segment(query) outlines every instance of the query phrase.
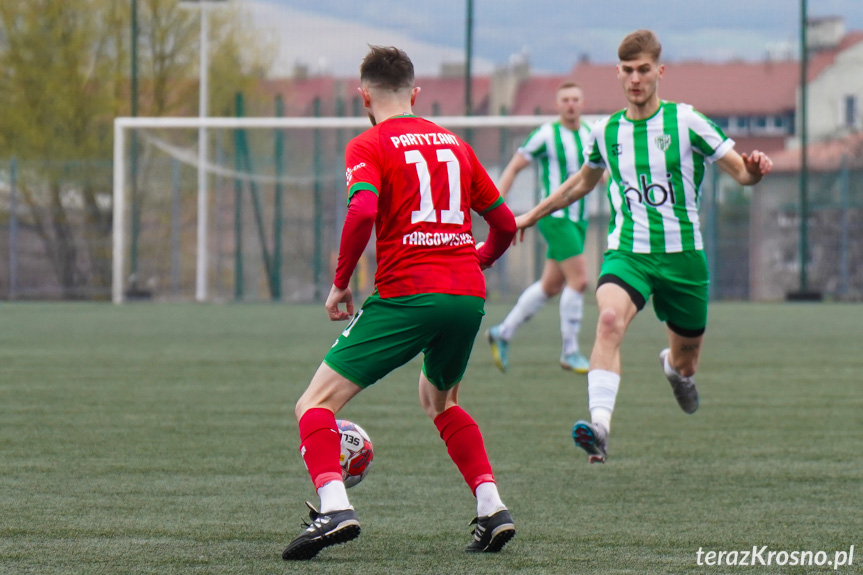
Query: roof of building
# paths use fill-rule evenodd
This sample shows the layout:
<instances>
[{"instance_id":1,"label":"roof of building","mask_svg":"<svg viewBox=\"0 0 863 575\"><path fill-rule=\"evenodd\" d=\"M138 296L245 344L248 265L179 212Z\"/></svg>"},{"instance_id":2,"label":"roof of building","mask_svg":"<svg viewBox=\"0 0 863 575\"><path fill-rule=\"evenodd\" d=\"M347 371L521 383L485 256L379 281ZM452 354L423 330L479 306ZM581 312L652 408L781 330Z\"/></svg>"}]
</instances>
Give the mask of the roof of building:
<instances>
[{"instance_id":1,"label":"roof of building","mask_svg":"<svg viewBox=\"0 0 863 575\"><path fill-rule=\"evenodd\" d=\"M810 81L814 79L826 68L833 64L838 55L863 41L863 31L854 31L846 34L835 49L818 51L810 55L810 63L807 74Z\"/></svg>"},{"instance_id":2,"label":"roof of building","mask_svg":"<svg viewBox=\"0 0 863 575\"><path fill-rule=\"evenodd\" d=\"M794 111L796 104L796 97L800 76L799 61L726 62L722 63L692 61L668 62L660 86L660 94L663 99L691 104L704 114L711 116L774 114ZM623 108L625 103L617 77L615 63L578 62L569 74L529 78L519 87L513 108L513 114L554 114L554 92L558 84L567 79L573 79L583 86L585 93L585 114L610 114ZM836 60L837 55L863 41L863 31L848 33L834 50L818 51L812 55L807 73L811 82Z\"/></svg>"},{"instance_id":3,"label":"roof of building","mask_svg":"<svg viewBox=\"0 0 863 575\"><path fill-rule=\"evenodd\" d=\"M663 99L691 104L704 114L714 116L773 114L794 110L799 71L799 66L794 62L767 62L758 64L742 62L721 63L693 62L668 63L660 84L660 95ZM568 76L533 77L525 81L518 91L513 110L514 114L554 113L554 92L557 85L569 77L582 85L585 93L585 114L610 114L623 108L626 104L616 72L615 64L579 63Z\"/></svg>"},{"instance_id":4,"label":"roof of building","mask_svg":"<svg viewBox=\"0 0 863 575\"><path fill-rule=\"evenodd\" d=\"M463 77L417 77L414 84L421 89L413 109L416 114L423 116L444 115L444 116L461 115L465 114L465 83ZM487 114L491 79L487 76L473 78L471 86L471 96L473 113L478 115Z\"/></svg>"},{"instance_id":5,"label":"roof of building","mask_svg":"<svg viewBox=\"0 0 863 575\"><path fill-rule=\"evenodd\" d=\"M358 80L338 78L326 76L315 76L302 79L288 78L265 80L262 85L265 94L270 97L281 94L284 104L284 115L288 117L299 116L313 116L315 112L315 100L320 98L320 115L325 116L337 116L337 100L343 98L342 114L346 116L363 115L359 99L356 89L359 85ZM465 110L464 77L418 77L415 83L421 90L414 107L414 112L421 116L444 115L463 115ZM474 77L472 84L472 101L474 113L479 115L487 113L491 82L490 77Z\"/></svg>"},{"instance_id":6,"label":"roof of building","mask_svg":"<svg viewBox=\"0 0 863 575\"><path fill-rule=\"evenodd\" d=\"M660 87L660 94L663 99L691 104L704 114L716 118L735 116L790 114L795 112L800 70L798 61L722 62L668 62ZM585 93L585 115L608 115L624 107L625 102L613 63L596 63L581 61L567 74L529 77L518 85L510 111L511 115L555 114L554 95L557 85L566 80L575 80L583 86ZM357 78L312 77L265 80L261 87L269 102L277 93L283 97L285 116L315 116L315 100L320 99L320 116L364 115L356 88L359 84ZM423 75L415 80L421 91L414 108L416 114L427 117L461 115L465 112L464 78L457 76L432 77ZM863 30L847 33L835 49L812 52L808 73L811 82L834 63L839 54L863 42ZM737 136L739 150L760 149L775 154L784 147L786 134L755 135ZM474 77L472 97L474 115L488 114L492 81L489 76ZM813 147L813 167L823 163ZM780 163L792 160L777 155Z\"/></svg>"},{"instance_id":7,"label":"roof of building","mask_svg":"<svg viewBox=\"0 0 863 575\"><path fill-rule=\"evenodd\" d=\"M816 172L829 172L839 170L845 161L849 167L858 168L863 167L863 133L855 133L842 139L819 142L808 146L807 159L807 169ZM773 171L779 173L796 172L800 170L802 162L802 151L798 148L786 149L771 154L774 166Z\"/></svg>"},{"instance_id":8,"label":"roof of building","mask_svg":"<svg viewBox=\"0 0 863 575\"><path fill-rule=\"evenodd\" d=\"M278 94L282 96L284 108L284 117L315 116L315 100L320 98L320 116L332 116L336 114L335 103L337 88L342 81L336 79L330 76L314 76L306 78L285 78L266 80L262 83L262 89L267 96L274 97ZM350 107L346 114L351 115Z\"/></svg>"}]
</instances>

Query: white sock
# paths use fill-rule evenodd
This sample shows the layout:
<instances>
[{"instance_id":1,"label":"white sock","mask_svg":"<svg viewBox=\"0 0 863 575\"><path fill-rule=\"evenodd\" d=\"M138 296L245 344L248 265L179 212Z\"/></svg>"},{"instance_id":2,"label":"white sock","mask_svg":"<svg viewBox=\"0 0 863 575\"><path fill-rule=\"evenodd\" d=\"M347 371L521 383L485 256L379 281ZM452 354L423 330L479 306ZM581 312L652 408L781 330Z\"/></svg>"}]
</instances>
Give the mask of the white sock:
<instances>
[{"instance_id":1,"label":"white sock","mask_svg":"<svg viewBox=\"0 0 863 575\"><path fill-rule=\"evenodd\" d=\"M327 483L320 487L317 492L320 497L320 512L325 513L347 509L353 509L348 499L345 486L342 481L335 480Z\"/></svg>"},{"instance_id":2,"label":"white sock","mask_svg":"<svg viewBox=\"0 0 863 575\"><path fill-rule=\"evenodd\" d=\"M591 414L592 422L602 424L609 432L611 418L620 382L620 376L616 373L604 370L591 370L588 374L589 409Z\"/></svg>"},{"instance_id":3,"label":"white sock","mask_svg":"<svg viewBox=\"0 0 863 575\"><path fill-rule=\"evenodd\" d=\"M475 494L477 501L477 517L489 516L498 511L506 508L500 497L495 482L484 482L476 487Z\"/></svg>"},{"instance_id":4,"label":"white sock","mask_svg":"<svg viewBox=\"0 0 863 575\"><path fill-rule=\"evenodd\" d=\"M539 281L530 286L522 293L514 307L500 325L500 334L503 339L509 341L514 335L516 330L536 313L548 299L548 295L544 292Z\"/></svg>"},{"instance_id":5,"label":"white sock","mask_svg":"<svg viewBox=\"0 0 863 575\"><path fill-rule=\"evenodd\" d=\"M579 351L578 337L583 311L583 298L582 294L566 286L561 294L560 303L560 309L561 331L563 343L563 350L564 356L568 356Z\"/></svg>"},{"instance_id":6,"label":"white sock","mask_svg":"<svg viewBox=\"0 0 863 575\"><path fill-rule=\"evenodd\" d=\"M664 371L667 377L671 378L675 378L684 381L691 381L693 377L686 377L682 376L679 372L672 367L669 360L670 354L666 354L664 362Z\"/></svg>"}]
</instances>

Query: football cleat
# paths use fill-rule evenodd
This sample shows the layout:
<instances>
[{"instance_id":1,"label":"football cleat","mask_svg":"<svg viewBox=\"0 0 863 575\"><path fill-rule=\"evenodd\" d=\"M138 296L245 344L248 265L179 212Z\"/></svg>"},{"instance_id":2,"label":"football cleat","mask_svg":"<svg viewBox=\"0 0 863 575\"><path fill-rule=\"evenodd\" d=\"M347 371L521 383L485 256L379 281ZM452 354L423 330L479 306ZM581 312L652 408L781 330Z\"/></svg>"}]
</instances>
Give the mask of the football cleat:
<instances>
[{"instance_id":1,"label":"football cleat","mask_svg":"<svg viewBox=\"0 0 863 575\"><path fill-rule=\"evenodd\" d=\"M576 445L587 453L589 463L603 463L607 460L608 432L603 425L580 420L575 423L572 432L572 436Z\"/></svg>"},{"instance_id":2,"label":"football cleat","mask_svg":"<svg viewBox=\"0 0 863 575\"><path fill-rule=\"evenodd\" d=\"M569 355L561 355L560 360L561 367L566 370L569 370L581 374L586 374L589 370L589 360L584 356L577 352Z\"/></svg>"},{"instance_id":3,"label":"football cleat","mask_svg":"<svg viewBox=\"0 0 863 575\"><path fill-rule=\"evenodd\" d=\"M360 535L360 525L355 511L351 509L322 513L318 512L310 502L305 503L310 508L309 516L311 523L302 522L305 530L290 543L284 551L282 556L283 560L308 560L313 558L324 548L353 540Z\"/></svg>"},{"instance_id":4,"label":"football cleat","mask_svg":"<svg viewBox=\"0 0 863 575\"><path fill-rule=\"evenodd\" d=\"M500 336L500 326L493 326L486 331L486 335L492 351L494 362L500 371L504 373L508 370L508 348L509 342Z\"/></svg>"},{"instance_id":5,"label":"football cleat","mask_svg":"<svg viewBox=\"0 0 863 575\"><path fill-rule=\"evenodd\" d=\"M666 368L666 359L671 350L667 348L660 352L659 358L663 371L671 386L675 397L682 410L688 414L692 414L698 409L699 403L699 396L693 377L684 377L674 372L670 374Z\"/></svg>"},{"instance_id":6,"label":"football cleat","mask_svg":"<svg viewBox=\"0 0 863 575\"><path fill-rule=\"evenodd\" d=\"M473 541L464 549L469 552L499 552L516 533L514 523L508 509L502 509L488 516L474 518L470 524L475 526L472 532Z\"/></svg>"}]
</instances>

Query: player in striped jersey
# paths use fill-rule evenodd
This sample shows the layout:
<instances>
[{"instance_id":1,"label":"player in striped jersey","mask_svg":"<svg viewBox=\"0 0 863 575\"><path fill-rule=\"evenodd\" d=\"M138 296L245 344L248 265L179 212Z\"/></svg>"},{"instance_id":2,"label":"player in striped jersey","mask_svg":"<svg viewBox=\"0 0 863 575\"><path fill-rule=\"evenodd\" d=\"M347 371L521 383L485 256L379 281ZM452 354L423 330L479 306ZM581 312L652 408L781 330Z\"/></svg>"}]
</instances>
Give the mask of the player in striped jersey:
<instances>
[{"instance_id":1,"label":"player in striped jersey","mask_svg":"<svg viewBox=\"0 0 863 575\"><path fill-rule=\"evenodd\" d=\"M589 361L580 353L578 341L583 307L583 293L587 284L585 257L583 251L588 221L585 212L585 201L581 200L549 215L539 222L539 228L547 243L547 257L541 278L522 293L514 307L501 324L491 327L486 333L497 367L504 372L508 369L508 353L509 343L518 328L535 314L549 298L560 294L560 320L562 340L560 363L563 368L580 373L588 373ZM577 83L567 80L556 89L556 108L560 116L559 120L544 124L535 130L517 151L501 175L498 185L501 194L505 197L518 173L535 161L539 164L542 186L542 196L546 197L571 175L578 171L584 160L583 151L590 129L580 118L584 103L583 91Z\"/></svg>"},{"instance_id":2,"label":"player in striped jersey","mask_svg":"<svg viewBox=\"0 0 863 575\"><path fill-rule=\"evenodd\" d=\"M652 295L656 316L667 325L668 347L660 352L661 366L683 411L693 413L699 405L694 379L707 320L708 272L699 226L698 201L706 163L715 162L741 185L754 185L770 172L773 164L765 153L738 154L733 148L734 144L717 126L689 106L660 100L657 89L665 68L660 62L661 46L653 31L639 30L625 37L618 50L617 74L628 102L627 108L594 125L585 153L585 166L530 212L516 219L522 231L547 214L580 200L596 185L607 167L610 174L608 192L612 208L608 245L596 290L599 317L588 377L588 391L591 422L578 421L573 429L574 442L588 453L590 462L605 462L611 418L620 381L621 344L630 323Z\"/></svg>"}]
</instances>

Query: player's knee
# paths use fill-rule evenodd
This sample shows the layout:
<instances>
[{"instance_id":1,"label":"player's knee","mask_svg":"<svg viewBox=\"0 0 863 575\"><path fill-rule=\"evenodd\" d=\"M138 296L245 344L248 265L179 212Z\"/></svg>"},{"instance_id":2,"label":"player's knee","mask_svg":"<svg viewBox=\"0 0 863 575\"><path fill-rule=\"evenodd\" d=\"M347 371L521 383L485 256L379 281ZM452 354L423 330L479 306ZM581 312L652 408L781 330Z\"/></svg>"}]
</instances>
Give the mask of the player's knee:
<instances>
[{"instance_id":1,"label":"player's knee","mask_svg":"<svg viewBox=\"0 0 863 575\"><path fill-rule=\"evenodd\" d=\"M562 282L557 283L553 282L547 282L543 281L540 286L543 292L547 298L551 298L556 296L561 293L563 289L565 284Z\"/></svg>"},{"instance_id":2,"label":"player's knee","mask_svg":"<svg viewBox=\"0 0 863 575\"><path fill-rule=\"evenodd\" d=\"M299 421L307 409L302 398L295 403L295 408L294 412L296 420Z\"/></svg>"},{"instance_id":3,"label":"player's knee","mask_svg":"<svg viewBox=\"0 0 863 575\"><path fill-rule=\"evenodd\" d=\"M297 402L295 406L295 416L298 422L308 410L317 407L322 407L316 403L312 401L304 394Z\"/></svg>"},{"instance_id":4,"label":"player's knee","mask_svg":"<svg viewBox=\"0 0 863 575\"><path fill-rule=\"evenodd\" d=\"M597 338L608 338L613 337L618 338L622 335L623 329L623 318L613 309L605 309L600 312L597 328Z\"/></svg>"},{"instance_id":5,"label":"player's knee","mask_svg":"<svg viewBox=\"0 0 863 575\"><path fill-rule=\"evenodd\" d=\"M583 294L586 289L587 285L587 281L582 279L574 282L569 282L568 287L579 293Z\"/></svg>"}]
</instances>

